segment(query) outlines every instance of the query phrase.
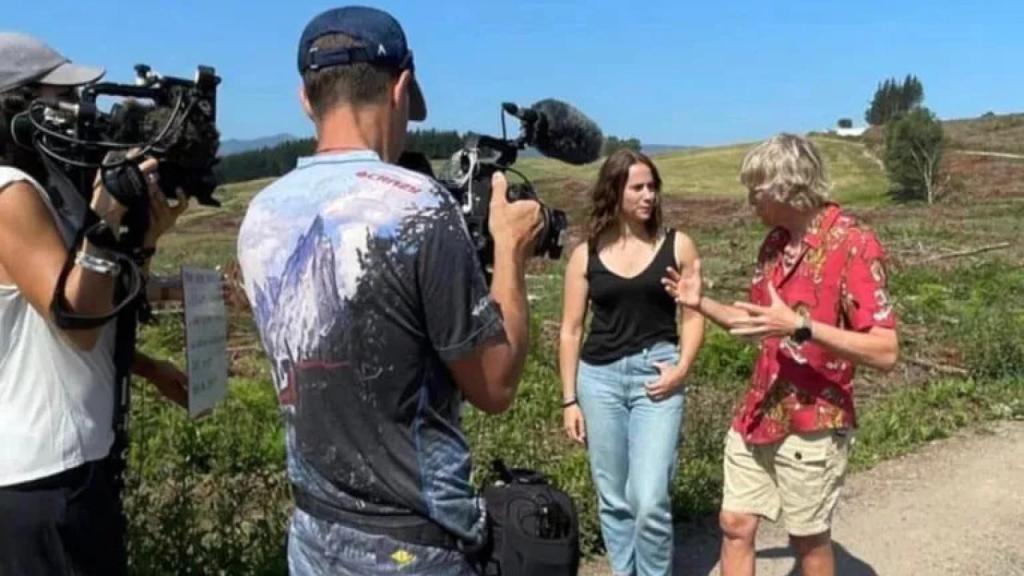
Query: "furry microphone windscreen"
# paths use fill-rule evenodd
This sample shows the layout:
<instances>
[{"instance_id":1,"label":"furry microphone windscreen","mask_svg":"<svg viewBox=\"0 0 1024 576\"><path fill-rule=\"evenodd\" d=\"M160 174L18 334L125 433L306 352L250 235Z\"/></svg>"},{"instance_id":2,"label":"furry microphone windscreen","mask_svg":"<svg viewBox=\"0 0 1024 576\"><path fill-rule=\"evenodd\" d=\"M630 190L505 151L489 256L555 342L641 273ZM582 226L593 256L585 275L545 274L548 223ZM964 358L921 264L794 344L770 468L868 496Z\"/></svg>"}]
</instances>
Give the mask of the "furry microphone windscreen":
<instances>
[{"instance_id":1,"label":"furry microphone windscreen","mask_svg":"<svg viewBox=\"0 0 1024 576\"><path fill-rule=\"evenodd\" d=\"M534 104L531 108L540 115L535 140L535 148L545 155L571 164L580 165L592 162L599 159L604 140L601 129L591 120L570 104L554 99L545 99Z\"/></svg>"}]
</instances>

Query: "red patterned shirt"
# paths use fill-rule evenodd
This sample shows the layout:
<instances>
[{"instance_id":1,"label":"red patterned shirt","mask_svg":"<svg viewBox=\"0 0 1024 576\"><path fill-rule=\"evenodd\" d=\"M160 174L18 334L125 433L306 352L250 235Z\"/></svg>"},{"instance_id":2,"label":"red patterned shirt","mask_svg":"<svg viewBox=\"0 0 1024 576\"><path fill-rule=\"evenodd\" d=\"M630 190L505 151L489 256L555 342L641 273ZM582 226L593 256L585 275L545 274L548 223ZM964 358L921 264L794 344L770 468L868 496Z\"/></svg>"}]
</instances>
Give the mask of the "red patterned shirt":
<instances>
[{"instance_id":1,"label":"red patterned shirt","mask_svg":"<svg viewBox=\"0 0 1024 576\"><path fill-rule=\"evenodd\" d=\"M782 264L790 233L781 228L773 230L762 245L750 293L751 303L764 306L771 305L767 282L772 282L787 305L799 312L807 312L814 321L864 333L874 327L895 328L896 319L887 291L883 249L873 232L833 204L828 204L805 234L800 250L789 265ZM852 427L856 425L852 385L854 367L852 363L836 356L812 341L798 345L788 338L770 338L762 341L751 385L733 420L733 427L748 443L763 444L780 441L790 433L804 433L827 429Z\"/></svg>"}]
</instances>

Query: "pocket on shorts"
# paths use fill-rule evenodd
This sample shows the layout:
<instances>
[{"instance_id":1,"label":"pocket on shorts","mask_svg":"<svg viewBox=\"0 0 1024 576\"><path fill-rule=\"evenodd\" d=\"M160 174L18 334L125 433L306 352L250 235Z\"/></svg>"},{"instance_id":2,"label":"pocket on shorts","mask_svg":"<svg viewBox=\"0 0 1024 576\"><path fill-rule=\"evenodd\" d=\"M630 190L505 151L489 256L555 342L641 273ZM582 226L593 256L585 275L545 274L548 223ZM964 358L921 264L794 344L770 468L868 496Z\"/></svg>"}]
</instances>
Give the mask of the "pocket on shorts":
<instances>
[{"instance_id":1,"label":"pocket on shorts","mask_svg":"<svg viewBox=\"0 0 1024 576\"><path fill-rule=\"evenodd\" d=\"M793 465L825 469L837 454L839 449L838 440L833 431L824 431L808 434L793 434L788 437L779 448L778 457L793 462Z\"/></svg>"}]
</instances>

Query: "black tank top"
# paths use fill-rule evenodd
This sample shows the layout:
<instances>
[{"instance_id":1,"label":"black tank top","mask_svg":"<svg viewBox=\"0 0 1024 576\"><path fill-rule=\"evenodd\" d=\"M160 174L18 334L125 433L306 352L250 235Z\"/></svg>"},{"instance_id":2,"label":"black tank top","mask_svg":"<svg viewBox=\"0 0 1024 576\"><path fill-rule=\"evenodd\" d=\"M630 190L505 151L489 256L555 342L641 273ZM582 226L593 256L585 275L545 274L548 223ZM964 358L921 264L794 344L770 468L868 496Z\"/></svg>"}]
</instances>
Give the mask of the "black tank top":
<instances>
[{"instance_id":1,"label":"black tank top","mask_svg":"<svg viewBox=\"0 0 1024 576\"><path fill-rule=\"evenodd\" d=\"M590 248L586 274L593 314L589 333L583 347L581 359L589 364L607 364L629 355L635 354L660 342L678 343L676 304L664 289L660 281L667 267L677 268L674 254L675 230L668 229L663 243L648 267L635 277L624 278L607 269L601 261L595 248Z\"/></svg>"}]
</instances>

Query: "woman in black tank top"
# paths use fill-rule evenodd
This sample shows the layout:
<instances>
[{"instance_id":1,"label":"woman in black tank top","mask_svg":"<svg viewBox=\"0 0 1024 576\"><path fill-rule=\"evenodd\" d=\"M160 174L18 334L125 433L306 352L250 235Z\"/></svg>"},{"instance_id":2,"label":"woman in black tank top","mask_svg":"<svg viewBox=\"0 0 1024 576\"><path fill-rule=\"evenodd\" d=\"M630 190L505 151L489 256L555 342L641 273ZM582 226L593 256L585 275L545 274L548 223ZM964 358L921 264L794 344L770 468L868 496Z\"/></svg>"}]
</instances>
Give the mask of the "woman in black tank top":
<instances>
[{"instance_id":1,"label":"woman in black tank top","mask_svg":"<svg viewBox=\"0 0 1024 576\"><path fill-rule=\"evenodd\" d=\"M587 241L574 249L565 273L565 296L560 338L560 369L563 386L563 415L566 432L573 439L587 445L594 484L598 493L602 532L614 574L672 574L672 529L670 487L676 467L676 449L682 424L685 400L684 380L703 339L703 317L686 309L678 319L676 304L660 285L665 269L691 266L698 256L693 242L684 234L662 226L661 179L653 162L646 155L623 149L607 158L594 185ZM584 321L589 307L592 312L589 334L582 346Z\"/></svg>"}]
</instances>

